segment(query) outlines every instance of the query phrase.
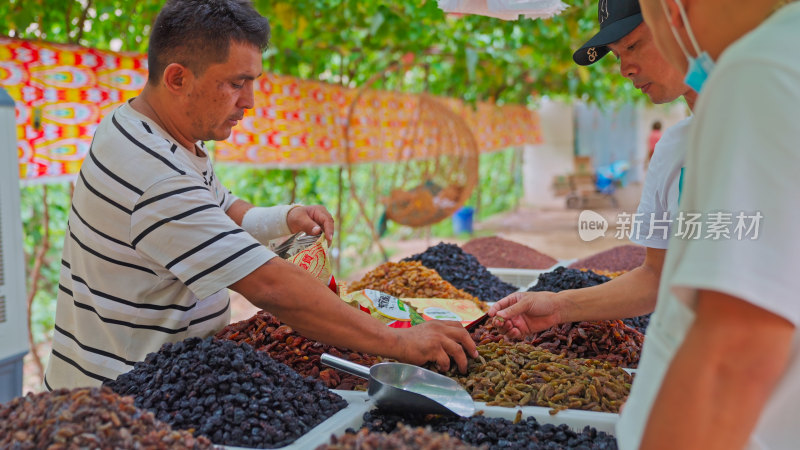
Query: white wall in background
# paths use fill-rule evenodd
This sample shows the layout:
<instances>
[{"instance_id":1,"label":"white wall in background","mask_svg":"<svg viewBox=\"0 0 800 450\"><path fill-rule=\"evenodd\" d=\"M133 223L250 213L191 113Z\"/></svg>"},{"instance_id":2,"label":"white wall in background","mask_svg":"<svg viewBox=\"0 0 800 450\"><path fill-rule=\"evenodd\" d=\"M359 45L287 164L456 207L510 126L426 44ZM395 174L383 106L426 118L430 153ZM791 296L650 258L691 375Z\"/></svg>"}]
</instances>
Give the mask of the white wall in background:
<instances>
[{"instance_id":1,"label":"white wall in background","mask_svg":"<svg viewBox=\"0 0 800 450\"><path fill-rule=\"evenodd\" d=\"M543 139L543 143L538 145L529 145L525 147L523 157L523 174L524 192L523 203L533 206L549 208L553 207L560 208L564 206L564 197L555 197L551 188L553 178L558 175L562 175L572 172L573 168L574 141L573 122L573 106L563 102L553 101L544 99L538 110Z\"/></svg>"},{"instance_id":2,"label":"white wall in background","mask_svg":"<svg viewBox=\"0 0 800 450\"><path fill-rule=\"evenodd\" d=\"M574 120L574 105L545 99L538 110L543 139L543 144L525 146L523 162L524 205L547 208L564 208L564 197L554 197L551 187L554 176L572 173L575 141ZM636 145L635 156L632 160L628 180L644 181L644 166L650 129L655 120L662 121L662 131L686 117L689 111L682 99L667 105L641 105L636 108Z\"/></svg>"}]
</instances>

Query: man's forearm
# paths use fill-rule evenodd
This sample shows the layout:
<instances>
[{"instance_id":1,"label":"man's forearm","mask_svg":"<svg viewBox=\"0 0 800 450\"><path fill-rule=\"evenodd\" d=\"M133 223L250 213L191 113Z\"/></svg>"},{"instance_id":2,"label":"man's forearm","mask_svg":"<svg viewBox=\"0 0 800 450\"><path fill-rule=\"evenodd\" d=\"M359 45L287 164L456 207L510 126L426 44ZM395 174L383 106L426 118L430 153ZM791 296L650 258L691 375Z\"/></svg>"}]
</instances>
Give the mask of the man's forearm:
<instances>
[{"instance_id":1,"label":"man's forearm","mask_svg":"<svg viewBox=\"0 0 800 450\"><path fill-rule=\"evenodd\" d=\"M635 269L603 284L587 288L564 291L557 294L556 298L563 303L562 310L562 320L571 322L589 320L610 320L637 316L650 313L654 310L656 301L660 276L644 266Z\"/></svg>"},{"instance_id":2,"label":"man's forearm","mask_svg":"<svg viewBox=\"0 0 800 450\"><path fill-rule=\"evenodd\" d=\"M696 312L697 316L684 341L671 363L651 411L641 446L642 449L736 449L745 447L763 408L787 364L794 327L783 319L745 302L719 293L702 291L699 296Z\"/></svg>"},{"instance_id":3,"label":"man's forearm","mask_svg":"<svg viewBox=\"0 0 800 450\"><path fill-rule=\"evenodd\" d=\"M280 320L289 324L301 335L329 344L348 348L357 351L401 359L398 333L369 315L349 306L322 284L300 268L278 258L274 258L253 274L259 283L237 283L230 287L242 294L256 306L274 313ZM302 303L294 302L290 299L303 299Z\"/></svg>"}]
</instances>

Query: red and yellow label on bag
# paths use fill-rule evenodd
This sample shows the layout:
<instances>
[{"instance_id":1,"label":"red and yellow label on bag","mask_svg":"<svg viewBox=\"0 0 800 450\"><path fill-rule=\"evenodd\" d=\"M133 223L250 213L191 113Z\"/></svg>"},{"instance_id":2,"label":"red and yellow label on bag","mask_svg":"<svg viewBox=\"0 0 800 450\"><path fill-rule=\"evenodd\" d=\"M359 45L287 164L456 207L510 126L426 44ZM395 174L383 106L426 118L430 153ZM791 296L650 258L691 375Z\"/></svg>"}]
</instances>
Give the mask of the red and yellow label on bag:
<instances>
[{"instance_id":1,"label":"red and yellow label on bag","mask_svg":"<svg viewBox=\"0 0 800 450\"><path fill-rule=\"evenodd\" d=\"M332 274L332 265L326 240L324 234L321 234L319 239L313 244L307 248L288 258L287 260L307 271L338 295L338 286L335 279Z\"/></svg>"}]
</instances>

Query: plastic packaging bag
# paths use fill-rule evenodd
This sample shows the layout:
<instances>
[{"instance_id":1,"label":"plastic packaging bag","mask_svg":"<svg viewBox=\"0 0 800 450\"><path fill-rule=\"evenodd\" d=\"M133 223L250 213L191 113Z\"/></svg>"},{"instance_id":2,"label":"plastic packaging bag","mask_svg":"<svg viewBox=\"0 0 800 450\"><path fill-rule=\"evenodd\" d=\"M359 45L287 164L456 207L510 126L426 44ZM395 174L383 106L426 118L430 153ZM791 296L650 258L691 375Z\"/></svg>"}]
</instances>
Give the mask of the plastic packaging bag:
<instances>
[{"instance_id":1,"label":"plastic packaging bag","mask_svg":"<svg viewBox=\"0 0 800 450\"><path fill-rule=\"evenodd\" d=\"M450 299L426 298L404 298L401 300L413 308L426 320L445 320L460 321L462 325L466 326L483 316L484 312L472 300Z\"/></svg>"},{"instance_id":2,"label":"plastic packaging bag","mask_svg":"<svg viewBox=\"0 0 800 450\"><path fill-rule=\"evenodd\" d=\"M408 328L426 321L418 314L416 310L397 298L379 291L368 289L346 294L342 299L347 303L362 310L391 327L396 328Z\"/></svg>"},{"instance_id":3,"label":"plastic packaging bag","mask_svg":"<svg viewBox=\"0 0 800 450\"><path fill-rule=\"evenodd\" d=\"M307 247L288 257L287 260L304 269L327 286L338 295L338 287L335 279L332 274L332 265L326 239L322 233L319 238L314 243Z\"/></svg>"}]
</instances>

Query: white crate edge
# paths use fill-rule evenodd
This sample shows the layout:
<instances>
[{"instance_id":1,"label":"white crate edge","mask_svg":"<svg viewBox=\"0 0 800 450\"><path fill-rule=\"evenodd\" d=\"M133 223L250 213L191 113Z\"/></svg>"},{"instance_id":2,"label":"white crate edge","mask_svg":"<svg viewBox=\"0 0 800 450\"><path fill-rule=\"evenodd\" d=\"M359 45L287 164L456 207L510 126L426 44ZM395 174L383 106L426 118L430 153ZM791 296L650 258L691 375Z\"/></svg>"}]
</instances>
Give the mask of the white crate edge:
<instances>
[{"instance_id":1,"label":"white crate edge","mask_svg":"<svg viewBox=\"0 0 800 450\"><path fill-rule=\"evenodd\" d=\"M549 414L550 408L534 406L514 407L489 406L481 402L475 402L476 411L483 411L483 416L495 418L515 419L518 411L522 411L522 418L533 417L541 424L566 425L576 432L581 432L586 425L615 436L615 427L620 414L569 409L560 411L553 415Z\"/></svg>"},{"instance_id":2,"label":"white crate edge","mask_svg":"<svg viewBox=\"0 0 800 450\"><path fill-rule=\"evenodd\" d=\"M274 450L301 450L314 449L319 446L330 442L330 438L333 434L340 435L348 428L360 428L363 422L363 416L371 407L367 393L359 391L331 390L348 401L348 406L316 426L287 446L275 448ZM249 447L226 446L214 444L220 448L232 450L253 450Z\"/></svg>"},{"instance_id":3,"label":"white crate edge","mask_svg":"<svg viewBox=\"0 0 800 450\"><path fill-rule=\"evenodd\" d=\"M553 266L546 271L551 271L556 269L558 267L565 267L565 268L579 260L579 258L572 258L574 259L569 259L561 260Z\"/></svg>"},{"instance_id":4,"label":"white crate edge","mask_svg":"<svg viewBox=\"0 0 800 450\"><path fill-rule=\"evenodd\" d=\"M541 273L547 272L547 270L521 269L509 268L500 268L490 267L486 269L494 275L503 281L519 288L519 289L523 289L532 283L535 283Z\"/></svg>"},{"instance_id":5,"label":"white crate edge","mask_svg":"<svg viewBox=\"0 0 800 450\"><path fill-rule=\"evenodd\" d=\"M578 410L562 410L552 416L549 412L551 408L540 407L536 406L514 407L488 406L482 402L475 402L475 410L486 417L495 418L502 418L513 421L516 417L518 411L522 411L522 419L533 417L541 424L566 425L574 431L579 432L587 426L591 426L599 432L603 432L615 436L615 429L620 414ZM331 433L340 436L349 428L357 430L363 426L363 412L356 417L351 417L348 421L343 420L339 422L338 429L327 433L325 439L317 444L329 443ZM376 407L372 402L368 402L365 412Z\"/></svg>"}]
</instances>

